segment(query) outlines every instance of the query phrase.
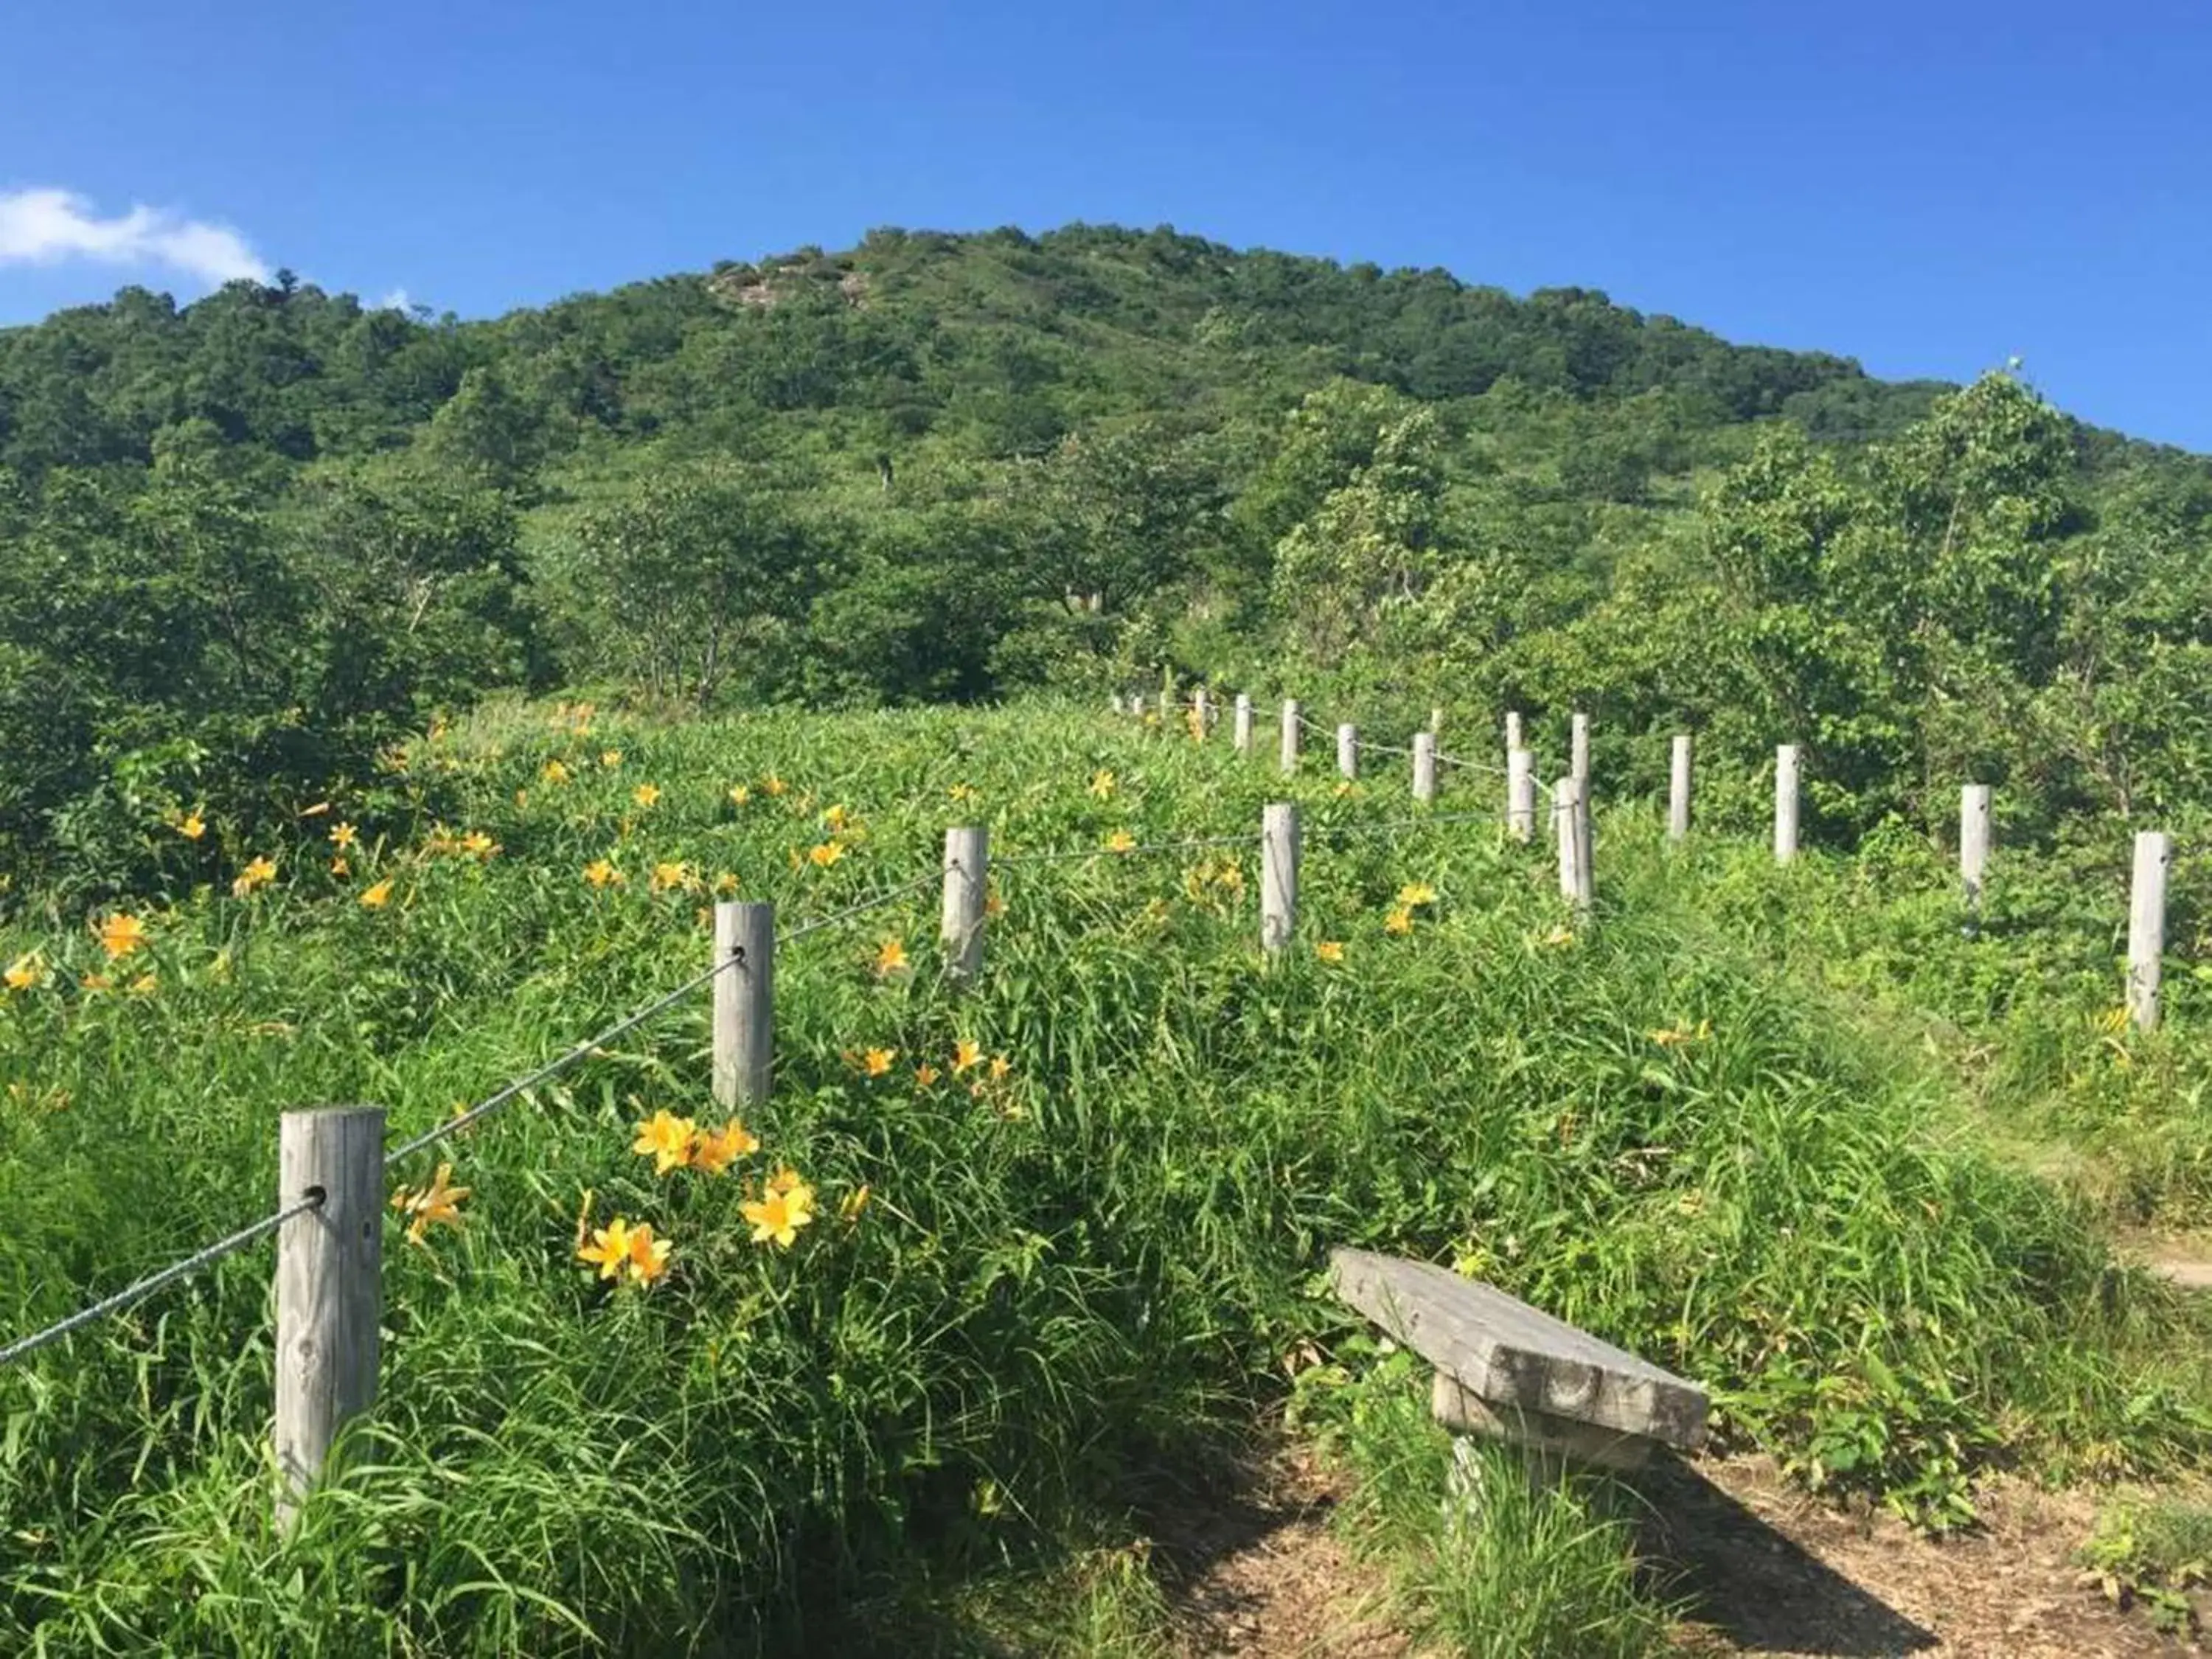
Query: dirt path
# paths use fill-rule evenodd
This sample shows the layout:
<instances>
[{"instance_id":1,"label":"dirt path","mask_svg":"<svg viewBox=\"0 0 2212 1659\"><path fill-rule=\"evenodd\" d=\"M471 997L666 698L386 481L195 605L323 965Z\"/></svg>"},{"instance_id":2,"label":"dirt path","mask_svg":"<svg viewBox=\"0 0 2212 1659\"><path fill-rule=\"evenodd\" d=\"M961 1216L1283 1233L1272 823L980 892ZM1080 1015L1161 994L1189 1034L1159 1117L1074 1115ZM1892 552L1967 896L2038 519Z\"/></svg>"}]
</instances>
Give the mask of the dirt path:
<instances>
[{"instance_id":1,"label":"dirt path","mask_svg":"<svg viewBox=\"0 0 2212 1659\"><path fill-rule=\"evenodd\" d=\"M1638 1479L1653 1512L1645 1549L1695 1611L1680 1643L1685 1655L1873 1659L1923 1654L1940 1659L2177 1659L2196 1650L2109 1606L2084 1579L2072 1556L2094 1520L2094 1499L2002 1480L1981 1494L1982 1530L1939 1544L1881 1513L1854 1513L1813 1500L1788 1486L1765 1458L1742 1457L1662 1466ZM1340 1485L1300 1449L1285 1447L1254 1462L1233 1489L1190 1493L1155 1529L1185 1654L1262 1659L1425 1659L1390 1620L1381 1573L1355 1559L1330 1531Z\"/></svg>"}]
</instances>

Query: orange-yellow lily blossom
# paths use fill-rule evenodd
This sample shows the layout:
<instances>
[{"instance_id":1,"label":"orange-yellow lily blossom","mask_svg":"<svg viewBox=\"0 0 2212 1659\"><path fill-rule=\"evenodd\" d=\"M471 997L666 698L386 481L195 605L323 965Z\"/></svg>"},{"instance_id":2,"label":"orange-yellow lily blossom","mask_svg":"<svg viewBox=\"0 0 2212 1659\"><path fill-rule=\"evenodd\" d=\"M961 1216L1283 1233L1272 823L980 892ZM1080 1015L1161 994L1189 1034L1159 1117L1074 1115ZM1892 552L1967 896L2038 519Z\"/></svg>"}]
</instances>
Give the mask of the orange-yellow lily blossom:
<instances>
[{"instance_id":1,"label":"orange-yellow lily blossom","mask_svg":"<svg viewBox=\"0 0 2212 1659\"><path fill-rule=\"evenodd\" d=\"M387 878L376 883L362 892L358 902L364 908L382 908L390 900L394 884L393 878Z\"/></svg>"},{"instance_id":2,"label":"orange-yellow lily blossom","mask_svg":"<svg viewBox=\"0 0 2212 1659\"><path fill-rule=\"evenodd\" d=\"M234 896L243 898L275 878L277 867L273 860L264 856L256 856L234 880L232 889Z\"/></svg>"},{"instance_id":3,"label":"orange-yellow lily blossom","mask_svg":"<svg viewBox=\"0 0 2212 1659\"><path fill-rule=\"evenodd\" d=\"M459 1202L471 1195L471 1188L449 1185L453 1167L450 1163L440 1164L430 1184L419 1193L403 1186L396 1189L391 1200L392 1207L411 1218L407 1231L410 1242L422 1243L427 1228L434 1224L460 1227Z\"/></svg>"},{"instance_id":4,"label":"orange-yellow lily blossom","mask_svg":"<svg viewBox=\"0 0 2212 1659\"><path fill-rule=\"evenodd\" d=\"M127 957L145 945L148 937L144 924L140 919L126 913L116 913L94 929L102 945L111 960Z\"/></svg>"},{"instance_id":5,"label":"orange-yellow lily blossom","mask_svg":"<svg viewBox=\"0 0 2212 1659\"><path fill-rule=\"evenodd\" d=\"M864 1069L866 1075L872 1078L889 1074L896 1058L896 1051L891 1048L872 1048L866 1050L864 1059Z\"/></svg>"},{"instance_id":6,"label":"orange-yellow lily blossom","mask_svg":"<svg viewBox=\"0 0 2212 1659\"><path fill-rule=\"evenodd\" d=\"M761 1200L741 1205L741 1214L752 1228L751 1240L757 1243L772 1243L780 1248L787 1249L794 1243L799 1230L811 1224L814 1218L811 1189L802 1186L787 1192L770 1191Z\"/></svg>"},{"instance_id":7,"label":"orange-yellow lily blossom","mask_svg":"<svg viewBox=\"0 0 2212 1659\"><path fill-rule=\"evenodd\" d=\"M677 1117L663 1108L645 1122L637 1125L633 1152L654 1158L656 1174L663 1175L691 1163L696 1124L688 1117Z\"/></svg>"},{"instance_id":8,"label":"orange-yellow lily blossom","mask_svg":"<svg viewBox=\"0 0 2212 1659\"><path fill-rule=\"evenodd\" d=\"M206 826L203 815L198 809L182 818L176 826L178 833L188 839L197 841L204 836Z\"/></svg>"},{"instance_id":9,"label":"orange-yellow lily blossom","mask_svg":"<svg viewBox=\"0 0 2212 1659\"><path fill-rule=\"evenodd\" d=\"M665 1273L667 1261L673 1251L671 1241L656 1237L650 1223L641 1223L629 1232L629 1243L628 1269L634 1281L647 1288Z\"/></svg>"},{"instance_id":10,"label":"orange-yellow lily blossom","mask_svg":"<svg viewBox=\"0 0 2212 1659\"><path fill-rule=\"evenodd\" d=\"M342 849L353 847L357 842L357 830L351 822L342 821L331 826L327 837L333 845Z\"/></svg>"},{"instance_id":11,"label":"orange-yellow lily blossom","mask_svg":"<svg viewBox=\"0 0 2212 1659\"><path fill-rule=\"evenodd\" d=\"M600 1279L615 1280L630 1259L632 1231L623 1218L618 1215L606 1227L592 1230L590 1242L579 1247L576 1253L579 1259L599 1267Z\"/></svg>"},{"instance_id":12,"label":"orange-yellow lily blossom","mask_svg":"<svg viewBox=\"0 0 2212 1659\"><path fill-rule=\"evenodd\" d=\"M738 1118L731 1117L720 1129L698 1132L691 1149L692 1165L711 1175L721 1175L734 1160L759 1151L760 1141L744 1127Z\"/></svg>"},{"instance_id":13,"label":"orange-yellow lily blossom","mask_svg":"<svg viewBox=\"0 0 2212 1659\"><path fill-rule=\"evenodd\" d=\"M887 977L906 970L909 965L908 953L902 939L893 936L885 938L881 943L875 957L873 964L874 971L878 977Z\"/></svg>"},{"instance_id":14,"label":"orange-yellow lily blossom","mask_svg":"<svg viewBox=\"0 0 2212 1659\"><path fill-rule=\"evenodd\" d=\"M969 1070L981 1060L982 1052L979 1043L962 1038L956 1042L953 1069L956 1074Z\"/></svg>"},{"instance_id":15,"label":"orange-yellow lily blossom","mask_svg":"<svg viewBox=\"0 0 2212 1659\"><path fill-rule=\"evenodd\" d=\"M649 809L657 804L661 793L657 786L649 782L638 785L633 791L633 799L638 806Z\"/></svg>"},{"instance_id":16,"label":"orange-yellow lily blossom","mask_svg":"<svg viewBox=\"0 0 2212 1659\"><path fill-rule=\"evenodd\" d=\"M5 971L4 978L7 989L19 991L31 988L41 981L45 975L45 965L40 954L34 951L19 957Z\"/></svg>"}]
</instances>

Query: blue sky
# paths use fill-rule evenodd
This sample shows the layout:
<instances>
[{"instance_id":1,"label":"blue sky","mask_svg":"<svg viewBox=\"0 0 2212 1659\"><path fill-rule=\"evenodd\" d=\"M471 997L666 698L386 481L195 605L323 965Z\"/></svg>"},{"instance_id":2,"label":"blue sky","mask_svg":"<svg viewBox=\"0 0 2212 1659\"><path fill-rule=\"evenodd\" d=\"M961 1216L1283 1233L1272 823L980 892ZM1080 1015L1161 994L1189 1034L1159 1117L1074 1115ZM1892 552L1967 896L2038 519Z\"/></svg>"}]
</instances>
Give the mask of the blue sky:
<instances>
[{"instance_id":1,"label":"blue sky","mask_svg":"<svg viewBox=\"0 0 2212 1659\"><path fill-rule=\"evenodd\" d=\"M2212 449L2212 15L2194 0L2124 0L2105 6L1950 0L1805 7L1729 0L1649 3L1056 4L717 6L544 0L345 8L253 0L19 7L0 58L0 322L27 320L139 280L189 297L223 272L280 265L374 301L394 293L469 316L809 242L840 248L876 224L959 229L1112 221L1389 265L1436 266L1514 290L1577 284L1748 341L1844 352L1881 375L1965 377L2020 355L2032 380L2069 410L2143 436Z\"/></svg>"}]
</instances>

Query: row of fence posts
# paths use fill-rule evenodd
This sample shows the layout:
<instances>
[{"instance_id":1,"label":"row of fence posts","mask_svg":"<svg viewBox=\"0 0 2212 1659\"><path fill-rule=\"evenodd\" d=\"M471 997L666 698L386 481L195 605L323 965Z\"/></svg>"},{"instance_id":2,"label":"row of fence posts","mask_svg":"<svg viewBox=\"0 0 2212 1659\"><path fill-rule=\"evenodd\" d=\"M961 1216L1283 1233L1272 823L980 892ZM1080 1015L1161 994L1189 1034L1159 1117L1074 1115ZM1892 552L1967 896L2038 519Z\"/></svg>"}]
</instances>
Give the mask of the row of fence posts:
<instances>
[{"instance_id":1,"label":"row of fence posts","mask_svg":"<svg viewBox=\"0 0 2212 1659\"><path fill-rule=\"evenodd\" d=\"M380 1364L385 1121L381 1106L345 1106L284 1113L280 1124L280 1204L319 1197L316 1206L287 1220L277 1231L276 1451L279 1471L278 1525L288 1528L344 1425L374 1406ZM773 1085L775 915L773 903L724 900L713 909L711 1086L717 1104L730 1109L766 1100ZM945 975L955 989L972 984L982 971L990 860L987 828L970 824L945 831L940 933ZM2147 830L2136 836L2130 914L2128 1012L2140 1030L2158 1024L2170 837ZM1594 902L1588 716L1572 714L1570 771L1552 787L1560 892L1580 911ZM1296 932L1301 848L1298 805L1283 800L1265 805L1261 829L1261 946L1271 959L1288 949ZM1990 786L1969 783L1962 790L1959 865L1968 906L1978 908L1992 842ZM1522 843L1533 840L1537 813L1533 758L1518 712L1506 715L1507 834ZM1777 752L1774 844L1777 860L1787 864L1797 851L1800 750L1785 744ZM1692 780L1692 738L1673 738L1667 835L1678 842L1690 832ZM1437 797L1440 710L1411 744L1413 796L1424 803ZM1286 775L1298 769L1303 722L1297 700L1281 704L1280 767ZM1346 723L1337 730L1338 770L1348 781L1358 775L1358 730ZM1252 750L1254 705L1242 694L1233 702L1232 735L1238 751ZM1194 700L1194 729L1203 737L1213 705L1203 690ZM1143 714L1143 700L1115 697L1115 708Z\"/></svg>"},{"instance_id":2,"label":"row of fence posts","mask_svg":"<svg viewBox=\"0 0 2212 1659\"><path fill-rule=\"evenodd\" d=\"M2154 1030L2160 1020L2166 881L2172 854L2169 836L2148 830L2136 834L2131 878L2126 1005L2130 1019L2139 1030ZM1589 907L1593 898L1589 715L1577 710L1570 716L1570 774L1553 787L1561 892L1579 908ZM1980 914L1993 839L1990 785L1962 785L1958 858L1964 902L1972 918ZM1512 710L1504 714L1508 835L1522 843L1534 839L1537 811L1533 755L1525 744L1522 714ZM1802 767L1801 745L1785 743L1776 750L1773 845L1777 863L1790 865L1799 849ZM1672 738L1666 836L1680 842L1691 831L1694 747L1690 733ZM1412 740L1413 793L1417 802L1433 802L1437 794L1437 739L1443 712L1439 708ZM1280 705L1279 767L1285 776L1299 770L1304 719L1300 701L1285 697ZM1348 781L1359 776L1360 747L1357 726L1346 722L1336 727L1337 771ZM1254 706L1250 696L1239 693L1233 701L1232 742L1240 753L1254 748ZM1214 703L1203 689L1192 699L1193 731L1202 739L1210 730ZM1114 710L1141 716L1146 712L1145 698L1114 696Z\"/></svg>"}]
</instances>

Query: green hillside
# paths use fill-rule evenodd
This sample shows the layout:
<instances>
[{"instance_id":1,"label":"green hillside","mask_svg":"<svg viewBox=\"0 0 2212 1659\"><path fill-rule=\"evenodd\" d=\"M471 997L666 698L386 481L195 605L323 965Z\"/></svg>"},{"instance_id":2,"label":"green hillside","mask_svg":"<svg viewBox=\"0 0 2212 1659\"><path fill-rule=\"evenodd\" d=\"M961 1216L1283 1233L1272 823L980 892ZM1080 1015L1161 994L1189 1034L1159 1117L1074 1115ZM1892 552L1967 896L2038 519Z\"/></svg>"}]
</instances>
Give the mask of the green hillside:
<instances>
[{"instance_id":1,"label":"green hillside","mask_svg":"<svg viewBox=\"0 0 2212 1659\"><path fill-rule=\"evenodd\" d=\"M975 701L1042 684L1095 689L1163 663L1263 691L1289 677L1356 708L1592 708L1611 734L1695 727L1711 756L1749 767L1784 738L1807 745L1815 835L1848 843L1893 816L1927 820L1967 771L2000 786L2011 834L2063 842L2069 823L2148 812L2179 825L2203 810L2212 742L2200 709L2212 599L2212 478L2203 460L2079 427L2001 374L1966 391L1871 380L1847 358L1743 347L1572 289L1515 297L1449 276L1231 250L1187 236L1075 226L1040 236L876 232L848 254L805 250L469 323L404 317L292 283L238 283L186 308L139 289L0 337L0 866L77 902L222 877L303 801L373 784L379 748L496 690L587 684L674 708ZM210 832L186 848L166 827L198 809Z\"/></svg>"}]
</instances>

